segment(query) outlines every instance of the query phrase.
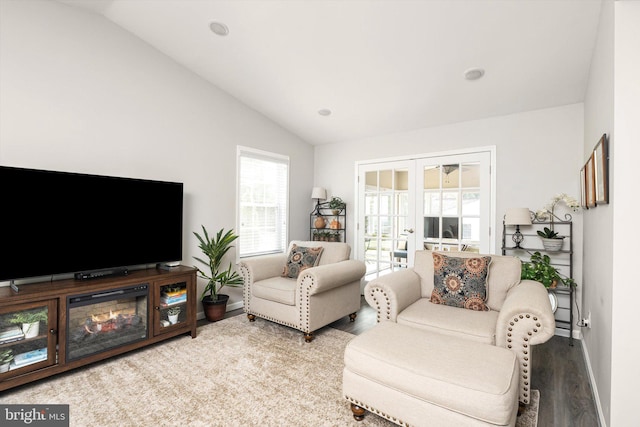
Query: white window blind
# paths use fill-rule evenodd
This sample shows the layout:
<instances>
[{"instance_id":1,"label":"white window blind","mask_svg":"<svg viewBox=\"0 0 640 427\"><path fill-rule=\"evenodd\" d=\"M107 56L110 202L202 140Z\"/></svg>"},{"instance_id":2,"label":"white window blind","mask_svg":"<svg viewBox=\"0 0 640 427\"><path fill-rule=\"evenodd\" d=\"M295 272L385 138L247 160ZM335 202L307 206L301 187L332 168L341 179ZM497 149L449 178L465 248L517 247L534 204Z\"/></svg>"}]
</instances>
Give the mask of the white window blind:
<instances>
[{"instance_id":1,"label":"white window blind","mask_svg":"<svg viewBox=\"0 0 640 427\"><path fill-rule=\"evenodd\" d=\"M287 244L288 198L288 179L289 157L243 147L238 147L238 225L237 229L239 236L238 242L239 256L244 257L269 253L284 252Z\"/></svg>"}]
</instances>

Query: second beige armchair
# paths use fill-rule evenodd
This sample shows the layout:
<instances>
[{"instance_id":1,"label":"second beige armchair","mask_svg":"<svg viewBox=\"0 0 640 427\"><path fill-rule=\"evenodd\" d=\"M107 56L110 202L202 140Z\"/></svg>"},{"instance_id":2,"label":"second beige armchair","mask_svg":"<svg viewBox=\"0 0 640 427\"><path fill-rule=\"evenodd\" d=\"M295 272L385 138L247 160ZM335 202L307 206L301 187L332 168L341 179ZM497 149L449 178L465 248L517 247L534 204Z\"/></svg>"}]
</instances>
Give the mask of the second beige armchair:
<instances>
[{"instance_id":1,"label":"second beige armchair","mask_svg":"<svg viewBox=\"0 0 640 427\"><path fill-rule=\"evenodd\" d=\"M251 321L258 317L303 331L306 343L314 340L313 332L345 316L349 316L353 322L360 307L360 283L365 273L365 264L361 261L349 259L351 250L350 246L345 243L310 241L292 241L286 254L265 255L244 260L240 263L240 271L244 281L244 310ZM301 268L291 263L292 258L308 256L310 263ZM319 250L300 251L300 248L322 248L319 255L314 259Z\"/></svg>"}]
</instances>

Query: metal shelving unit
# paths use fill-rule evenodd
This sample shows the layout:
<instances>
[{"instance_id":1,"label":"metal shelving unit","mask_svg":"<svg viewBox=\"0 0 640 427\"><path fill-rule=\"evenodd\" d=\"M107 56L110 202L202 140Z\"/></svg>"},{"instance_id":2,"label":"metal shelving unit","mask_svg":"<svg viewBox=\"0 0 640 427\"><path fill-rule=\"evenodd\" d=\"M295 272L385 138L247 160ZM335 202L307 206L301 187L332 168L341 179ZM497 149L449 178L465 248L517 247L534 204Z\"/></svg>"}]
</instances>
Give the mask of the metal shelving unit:
<instances>
[{"instance_id":1,"label":"metal shelving unit","mask_svg":"<svg viewBox=\"0 0 640 427\"><path fill-rule=\"evenodd\" d=\"M560 273L568 277L573 277L573 225L571 215L566 214L564 219L554 217L553 221L533 219L531 226L520 226L521 228L526 227L526 232L521 231L524 238L519 248L512 243L510 238L515 232L516 226L505 225L503 220L502 255L511 254L517 256L524 261L529 261L532 254L536 252L549 255L552 265L557 268ZM549 290L559 302L555 313L556 327L556 335L565 335L567 330L570 340L570 345L573 345L573 330L574 320L573 311L575 286L565 286L561 284L557 287ZM537 232L545 227L551 227L561 235L565 237L562 248L557 251L545 250Z\"/></svg>"}]
</instances>

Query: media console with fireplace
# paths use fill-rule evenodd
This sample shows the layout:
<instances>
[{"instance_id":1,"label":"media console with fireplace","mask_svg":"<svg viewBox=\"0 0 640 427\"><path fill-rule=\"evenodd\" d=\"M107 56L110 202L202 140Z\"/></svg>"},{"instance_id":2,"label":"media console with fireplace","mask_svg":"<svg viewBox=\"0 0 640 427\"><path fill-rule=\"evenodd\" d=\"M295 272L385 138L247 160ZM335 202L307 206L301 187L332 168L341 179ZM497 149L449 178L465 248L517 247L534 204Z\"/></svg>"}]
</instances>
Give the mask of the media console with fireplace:
<instances>
[{"instance_id":1,"label":"media console with fireplace","mask_svg":"<svg viewBox=\"0 0 640 427\"><path fill-rule=\"evenodd\" d=\"M196 269L179 265L170 269L146 269L129 272L126 276L108 277L91 280L78 280L72 279L23 285L18 293L9 287L0 288L0 391L50 376L187 333L196 338ZM2 355L8 355L11 363L3 363ZM22 325L29 320L34 320L33 326Z\"/></svg>"}]
</instances>

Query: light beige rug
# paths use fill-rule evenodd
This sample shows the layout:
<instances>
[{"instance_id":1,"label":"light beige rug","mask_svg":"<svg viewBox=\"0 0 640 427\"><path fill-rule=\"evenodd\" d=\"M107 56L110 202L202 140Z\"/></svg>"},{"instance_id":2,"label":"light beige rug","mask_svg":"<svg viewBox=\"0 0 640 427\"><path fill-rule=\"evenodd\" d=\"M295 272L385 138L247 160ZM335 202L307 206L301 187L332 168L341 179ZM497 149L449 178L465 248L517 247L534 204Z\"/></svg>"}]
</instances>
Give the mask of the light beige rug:
<instances>
[{"instance_id":1,"label":"light beige rug","mask_svg":"<svg viewBox=\"0 0 640 427\"><path fill-rule=\"evenodd\" d=\"M54 377L4 393L0 398L1 403L34 404L70 404L70 426L300 426L392 426L390 422L369 413L361 423L353 419L349 405L342 397L342 376L344 348L353 335L327 327L318 332L313 343L305 344L301 332L259 319L252 324L242 315L218 322L199 327L197 339L184 336L103 362ZM534 427L537 421L537 399L520 418L519 427Z\"/></svg>"}]
</instances>

